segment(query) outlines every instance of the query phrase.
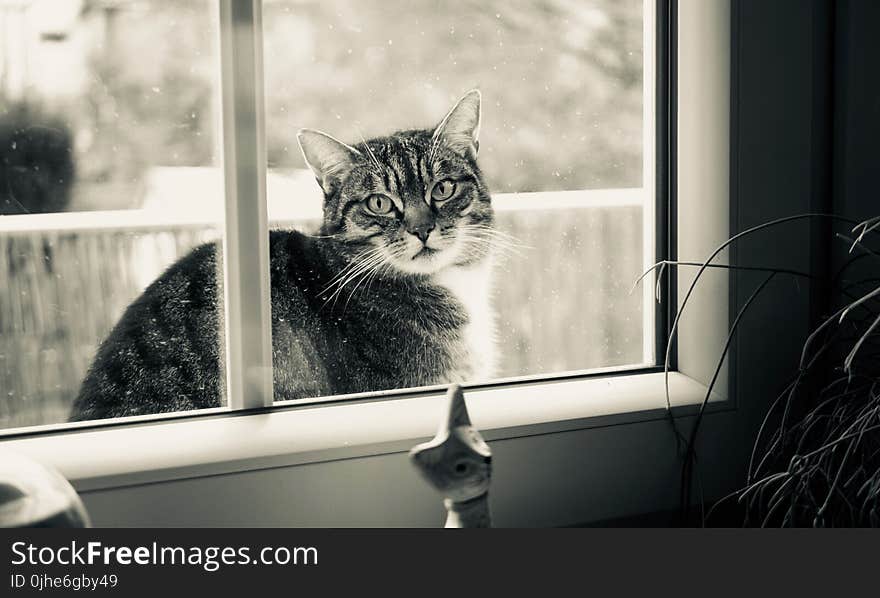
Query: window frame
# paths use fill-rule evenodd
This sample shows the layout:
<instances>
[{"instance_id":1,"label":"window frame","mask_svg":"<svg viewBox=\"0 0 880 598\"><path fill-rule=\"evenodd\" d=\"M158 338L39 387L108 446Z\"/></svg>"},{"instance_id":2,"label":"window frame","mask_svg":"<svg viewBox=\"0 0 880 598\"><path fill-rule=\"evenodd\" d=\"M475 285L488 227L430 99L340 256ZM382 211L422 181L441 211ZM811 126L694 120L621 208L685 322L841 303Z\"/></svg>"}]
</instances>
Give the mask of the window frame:
<instances>
[{"instance_id":1,"label":"window frame","mask_svg":"<svg viewBox=\"0 0 880 598\"><path fill-rule=\"evenodd\" d=\"M225 408L81 422L77 427L104 427L138 421L176 420L235 411L268 409L352 400L341 396L281 402L274 401L272 385L271 310L269 283L267 184L262 9L262 0L220 0L217 12L220 75L220 151L225 193L222 245L223 255L224 326L222 336L227 404ZM673 257L674 223L668 165L673 163L669 124L674 116L668 94L673 92L669 30L670 5L663 0L642 0L645 17L655 23L653 29L644 26L644 48L653 47L654 54L645 52L644 80L653 83L653 94L645 93L643 126L653 129L653 151L644 152L642 194L653 193L653 206L643 214L645 266ZM656 302L652 275L641 283L644 306L644 346L642 363L565 372L523 375L478 385L484 388L593 377L626 372L633 374L660 371L660 357L665 351L674 292L671 276L661 285L660 300ZM414 396L431 390L410 388L376 393L361 393L361 397ZM578 191L540 193L558 195L566 205ZM68 423L33 427L32 432L55 431ZM65 227L66 217L53 226Z\"/></svg>"},{"instance_id":2,"label":"window frame","mask_svg":"<svg viewBox=\"0 0 880 598\"><path fill-rule=\"evenodd\" d=\"M224 330L226 389L227 403L230 411L271 406L273 393L268 217L266 198L267 161L266 157L262 22L262 3L256 0L249 2L221 0L219 6L220 69L223 153L222 168L225 179L225 229L222 244L223 248Z\"/></svg>"},{"instance_id":3,"label":"window frame","mask_svg":"<svg viewBox=\"0 0 880 598\"><path fill-rule=\"evenodd\" d=\"M228 367L243 395L229 394L230 409L222 408L192 412L50 426L0 436L0 444L52 462L83 492L100 494L147 484L154 485L197 478L404 453L414 442L432 434L440 402L438 389L405 390L290 405L272 405L272 394L266 390L266 334L246 337L243 295L225 307L233 312L231 333L227 323L227 343L248 337L257 351L242 351ZM677 370L679 354L701 354L705 343L689 341L677 345L668 377L660 367L582 374L570 379L488 385L468 391L469 406L475 423L490 441L509 441L627 430L648 429L651 442L668 443L666 385L669 380L673 417L686 420L697 411L707 392L698 372L690 376ZM227 214L227 230L237 241L227 244L227 260L237 261L239 274L253 266L268 283L267 224L265 213L265 157L258 152L248 161L245 150L258 142L263 108L259 90L249 96L234 84L224 85L224 118L237 118L247 106L255 116L248 134L230 140L224 131L224 160L237 159L237 166L250 172L227 183ZM656 259L673 259L680 244L676 205L681 182L676 158L679 147L676 117L676 85L680 84L675 41L678 30L678 1L644 0L656 12L656 113L667 115L656 123ZM229 43L224 60L250 56L256 68L241 65L223 73L258 82L260 38L254 24L259 22L260 2L221 1L221 33ZM681 284L671 272L664 300L654 312L658 359L663 354L676 293ZM325 431L319 439L302 426L307 420L320 426L336 421L357 421L364 432L351 428ZM734 398L725 384L708 404L710 414L735 410ZM249 321L260 329L268 325L268 296L260 285L248 289L264 308ZM141 451L115 451L107 459L93 460L94 449L129 444L134 436ZM709 309L706 315L725 331L731 314ZM249 387L243 381L249 368L258 368L260 382ZM542 396L540 403L522 397L530 391ZM271 349L268 351L268 385L271 392ZM705 299L688 309L698 312L705 308ZM727 216L727 204L710 208ZM242 213L256 204L256 218ZM698 43L713 44L703 33ZM688 77L704 77L706 72L691 72ZM271 432L255 441L253 434L264 434L267 428ZM584 400L599 393L602 401ZM713 183L727 187L727 180L717 180ZM722 295L731 292L722 282ZM719 70L727 77L727 63ZM181 440L182 447L167 440ZM245 54L234 52L241 45Z\"/></svg>"}]
</instances>

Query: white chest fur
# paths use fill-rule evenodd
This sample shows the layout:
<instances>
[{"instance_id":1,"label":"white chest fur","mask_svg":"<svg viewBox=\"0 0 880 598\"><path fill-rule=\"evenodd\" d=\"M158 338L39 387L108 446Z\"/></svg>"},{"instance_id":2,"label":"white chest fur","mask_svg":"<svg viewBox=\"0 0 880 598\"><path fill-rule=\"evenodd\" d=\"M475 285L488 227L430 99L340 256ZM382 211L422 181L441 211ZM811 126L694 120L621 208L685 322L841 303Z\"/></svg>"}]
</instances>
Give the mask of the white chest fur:
<instances>
[{"instance_id":1,"label":"white chest fur","mask_svg":"<svg viewBox=\"0 0 880 598\"><path fill-rule=\"evenodd\" d=\"M456 371L450 372L449 379L441 382L468 382L489 380L495 373L496 363L495 322L494 313L491 307L492 259L487 259L475 266L461 267L450 267L434 275L433 281L451 293L456 300L462 304L469 320L463 329L461 355L457 361L462 364Z\"/></svg>"}]
</instances>

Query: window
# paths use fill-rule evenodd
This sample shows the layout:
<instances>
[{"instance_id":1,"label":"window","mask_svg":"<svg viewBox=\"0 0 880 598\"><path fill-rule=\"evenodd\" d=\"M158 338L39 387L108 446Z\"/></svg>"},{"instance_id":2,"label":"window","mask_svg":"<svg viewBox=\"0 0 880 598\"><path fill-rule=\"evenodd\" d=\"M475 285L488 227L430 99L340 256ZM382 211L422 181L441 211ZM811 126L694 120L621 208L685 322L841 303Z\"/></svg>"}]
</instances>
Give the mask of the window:
<instances>
[{"instance_id":1,"label":"window","mask_svg":"<svg viewBox=\"0 0 880 598\"><path fill-rule=\"evenodd\" d=\"M435 125L460 94L478 86L484 99L480 162L493 196L499 229L517 239L516 253L500 264L494 294L501 368L496 379L535 379L600 370L654 366L655 329L652 284L630 293L633 282L655 259L655 13L653 0L542 1L533 3L469 2L452 7L430 3L267 0L252 13L249 3L222 2L219 17L212 2L80 2L66 15L37 0L0 3L0 92L21 109L5 111L0 140L7 192L0 191L0 243L6 248L0 263L0 429L63 422L96 350L130 302L168 266L202 242L225 237L224 277L226 326L211 341L225 344L229 408L265 406L271 379L266 228L289 227L315 232L323 197L296 144L299 127L321 129L349 143L403 128ZM33 188L34 205L17 192L24 164L15 161L25 141L35 147L43 131L68 160L56 184ZM52 158L47 149L30 170L48 169ZM266 167L265 190L258 174Z\"/></svg>"},{"instance_id":2,"label":"window","mask_svg":"<svg viewBox=\"0 0 880 598\"><path fill-rule=\"evenodd\" d=\"M436 501L424 501L425 485L406 465L406 453L414 444L433 435L442 404L442 389L378 393L375 400L305 402L237 415L225 409L211 414L126 418L95 424L48 425L0 430L0 445L57 467L79 490L96 525L133 526L388 526L433 526L439 524ZM659 76L657 115L658 146L663 147L664 118L669 107L674 145L670 155L657 154L658 180L668 171L673 184L671 246L683 260L707 256L741 221L754 223L774 216L780 189L788 189L785 210L805 211L812 195L782 183L798 176L799 164L810 164L811 147L780 136L765 137L766 119L736 118L743 100L767 107L766 71L736 67L745 46L754 65L778 47L779 31L798 32L797 39L808 40L814 22L754 6L761 14L738 15L738 3L681 0L657 2L658 64L666 64L665 41L668 32L672 81ZM678 508L678 492L669 485L681 467L675 445L671 440L664 374L648 367L617 375L537 376L531 381L467 389L469 413L486 438L511 476L498 476L493 491L493 516L499 526L568 526ZM769 325L777 336L789 336L794 318L761 320L740 347L732 346L730 393L707 406L699 459L707 497L717 494L745 466L734 448L750 433L749 415L761 410L738 407L754 402L776 379L783 362L770 360L762 349ZM712 272L714 284L702 284L688 305L668 386L674 415L689 416L704 399L737 297L724 272ZM766 155L794 150L804 160L791 162L762 193L738 194L730 179L746 180L766 162ZM774 114L789 114L789 77L771 91ZM250 19L244 17L236 43L239 68L248 64ZM810 293L785 293L774 287L775 300L794 307L793 318L804 308ZM762 152L742 152L737 138L761 139ZM810 130L810 111L802 111L785 125ZM809 71L798 70L799 89L809 95L813 79ZM268 208L275 225L284 225L286 203ZM750 248L742 263L760 262L765 246ZM257 76L252 69L238 68L243 89ZM293 123L322 127L347 140L350 132L320 123ZM230 43L229 17L219 19L221 38ZM241 509L238 498L245 486L252 509ZM293 489L296 500L279 500L279 490ZM678 290L687 289L687 269L678 275ZM22 224L18 216L3 216L1 225ZM233 409L242 406L244 396L229 395ZM750 46L755 29L762 31L762 43ZM665 223L664 212L642 224ZM736 156L751 167L735 172ZM270 198L279 180L272 177L267 185ZM656 337L662 347L665 339L661 320ZM654 290L647 284L645 305L650 305ZM388 487L394 488L399 501L388 501ZM253 240L264 235L252 221ZM647 124L655 111L645 102ZM653 64L646 52L645 79ZM267 404L259 389L249 395ZM664 227L659 226L657 244L662 246ZM229 54L220 61L230 67ZM646 166L654 164L645 151ZM740 288L739 301L749 293Z\"/></svg>"},{"instance_id":3,"label":"window","mask_svg":"<svg viewBox=\"0 0 880 598\"><path fill-rule=\"evenodd\" d=\"M398 1L336 2L275 0L263 3L269 180L287 180L288 186L269 184L269 219L302 218L321 213L322 196L291 134L301 127L317 128L350 143L414 126L433 126L463 92L478 86L484 99L479 161L493 195L498 228L522 245L500 265L493 293L502 366L497 375L504 378L653 363L654 333L650 295L629 292L636 278L653 260L654 149L653 83L653 3L636 0L547 1L514 3L499 1L435 4Z\"/></svg>"}]
</instances>

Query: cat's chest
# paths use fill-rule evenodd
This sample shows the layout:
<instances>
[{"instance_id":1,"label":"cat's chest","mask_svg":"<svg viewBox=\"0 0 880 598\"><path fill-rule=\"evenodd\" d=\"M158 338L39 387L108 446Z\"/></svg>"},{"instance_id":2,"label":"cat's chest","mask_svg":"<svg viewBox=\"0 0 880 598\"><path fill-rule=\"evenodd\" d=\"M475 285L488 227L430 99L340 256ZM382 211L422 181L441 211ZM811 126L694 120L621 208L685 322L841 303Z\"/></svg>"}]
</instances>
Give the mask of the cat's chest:
<instances>
[{"instance_id":1,"label":"cat's chest","mask_svg":"<svg viewBox=\"0 0 880 598\"><path fill-rule=\"evenodd\" d=\"M482 264L466 267L452 267L432 276L432 282L447 291L464 312L467 318L466 322L460 332L459 341L451 348L455 356L455 365L442 382L458 382L486 380L493 376L496 365L494 314L491 305L492 266L490 260L485 260Z\"/></svg>"}]
</instances>

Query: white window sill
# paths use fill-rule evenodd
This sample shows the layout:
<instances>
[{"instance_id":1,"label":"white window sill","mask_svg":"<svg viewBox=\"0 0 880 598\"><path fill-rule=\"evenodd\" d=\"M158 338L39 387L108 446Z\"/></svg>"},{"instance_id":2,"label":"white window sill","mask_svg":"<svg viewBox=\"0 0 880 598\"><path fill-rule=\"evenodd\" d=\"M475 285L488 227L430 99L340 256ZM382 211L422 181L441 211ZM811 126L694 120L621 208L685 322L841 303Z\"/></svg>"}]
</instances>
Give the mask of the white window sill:
<instances>
[{"instance_id":1,"label":"white window sill","mask_svg":"<svg viewBox=\"0 0 880 598\"><path fill-rule=\"evenodd\" d=\"M57 467L80 492L212 475L408 451L411 446L434 434L444 405L441 393L424 396L353 403L314 405L255 414L221 416L63 432L57 434L28 436L0 441L0 447L13 450ZM640 373L468 390L466 394L471 419L489 441L665 418L664 374L660 373ZM673 407L696 405L705 399L706 387L681 373L669 373L669 387ZM720 396L711 397L714 408L728 404Z\"/></svg>"}]
</instances>

